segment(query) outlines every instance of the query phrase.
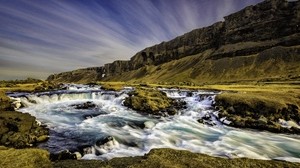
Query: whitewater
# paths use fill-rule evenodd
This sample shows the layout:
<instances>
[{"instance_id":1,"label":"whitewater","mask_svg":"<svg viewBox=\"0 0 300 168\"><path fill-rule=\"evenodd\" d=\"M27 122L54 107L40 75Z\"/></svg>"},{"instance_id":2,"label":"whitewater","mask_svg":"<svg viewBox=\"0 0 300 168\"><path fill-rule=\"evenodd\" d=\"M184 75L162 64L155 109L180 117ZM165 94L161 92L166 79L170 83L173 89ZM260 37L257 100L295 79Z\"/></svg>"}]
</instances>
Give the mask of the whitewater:
<instances>
[{"instance_id":1,"label":"whitewater","mask_svg":"<svg viewBox=\"0 0 300 168\"><path fill-rule=\"evenodd\" d=\"M106 91L101 89L101 86L73 85L67 85L67 89L55 91L38 93L8 93L11 98L20 100L24 107L20 108L18 111L29 113L37 118L37 120L46 125L50 130L50 138L46 143L42 143L39 147L44 148L53 153L68 149L69 150L75 152L84 147L86 152L82 159L92 159L107 160L115 157L136 156L144 155L154 148L168 148L188 150L197 153L203 153L208 155L232 158L243 157L267 160L271 159L284 160L295 162L300 162L300 135L278 134L267 132L253 130L239 129L226 126L217 120L218 113L212 106L217 92L198 90L161 89L168 97L185 101L187 107L179 111L177 115L162 117L142 114L127 107L123 106L123 101L134 88L126 87L120 91ZM202 124L197 121L205 115L210 115L212 120L210 124ZM107 145L96 144L100 140L110 136L114 139ZM96 105L91 108L81 109L76 106L87 102Z\"/></svg>"}]
</instances>

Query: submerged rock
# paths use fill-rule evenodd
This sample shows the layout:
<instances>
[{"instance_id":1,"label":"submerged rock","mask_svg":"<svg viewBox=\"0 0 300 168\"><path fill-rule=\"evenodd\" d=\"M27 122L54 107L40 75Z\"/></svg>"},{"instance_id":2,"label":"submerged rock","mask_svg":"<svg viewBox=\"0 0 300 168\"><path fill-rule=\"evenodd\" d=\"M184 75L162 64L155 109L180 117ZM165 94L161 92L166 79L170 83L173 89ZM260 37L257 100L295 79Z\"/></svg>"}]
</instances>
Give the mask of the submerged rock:
<instances>
[{"instance_id":1,"label":"submerged rock","mask_svg":"<svg viewBox=\"0 0 300 168\"><path fill-rule=\"evenodd\" d=\"M97 108L97 105L90 101L85 102L80 104L76 104L70 105L76 109L86 109Z\"/></svg>"},{"instance_id":2,"label":"submerged rock","mask_svg":"<svg viewBox=\"0 0 300 168\"><path fill-rule=\"evenodd\" d=\"M79 152L84 158L84 155L88 154L101 155L107 153L113 149L117 148L119 147L119 143L115 140L115 138L111 136L108 136L97 140L94 145L87 145L79 147ZM78 153L75 152L77 159Z\"/></svg>"}]
</instances>

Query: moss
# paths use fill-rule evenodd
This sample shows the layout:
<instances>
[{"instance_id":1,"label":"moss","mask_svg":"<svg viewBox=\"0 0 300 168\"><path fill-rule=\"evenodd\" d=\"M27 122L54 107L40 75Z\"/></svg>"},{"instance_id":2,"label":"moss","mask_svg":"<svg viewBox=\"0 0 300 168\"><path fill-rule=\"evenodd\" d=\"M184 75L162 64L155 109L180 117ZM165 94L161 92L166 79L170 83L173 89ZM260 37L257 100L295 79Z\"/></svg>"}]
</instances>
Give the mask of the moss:
<instances>
[{"instance_id":1,"label":"moss","mask_svg":"<svg viewBox=\"0 0 300 168\"><path fill-rule=\"evenodd\" d=\"M37 125L35 118L29 114L13 111L0 111L0 144L3 145L18 148L22 148L31 146L36 144L37 143L46 141L48 138L48 129Z\"/></svg>"},{"instance_id":2,"label":"moss","mask_svg":"<svg viewBox=\"0 0 300 168\"><path fill-rule=\"evenodd\" d=\"M165 149L152 149L149 153L142 157L138 156L137 157L133 157L115 158L108 161L107 162L91 160L91 161L86 160L74 161L60 161L54 163L54 167L67 168L75 167L79 168L84 167L91 167L89 168L98 167L123 167L142 168L173 167L181 167L179 168L188 167L196 167L194 168L203 167L219 167L221 168L226 167L233 168L262 167L260 168L269 167L279 168L282 167L299 167L300 165L299 163L292 163L280 161L276 161L268 160L270 161L263 160L259 160L244 158L231 159L215 157L210 156L203 154L191 153L193 152L183 150Z\"/></svg>"},{"instance_id":3,"label":"moss","mask_svg":"<svg viewBox=\"0 0 300 168\"><path fill-rule=\"evenodd\" d=\"M221 110L219 115L222 117L226 117L233 122L230 126L234 126L244 128L252 128L271 131L274 132L296 133L300 133L300 129L294 128L291 129L287 128L283 128L277 125L279 120L279 119L292 120L299 124L300 120L300 103L299 96L298 92L286 92L256 91L251 92L227 92L216 96L216 106L219 106Z\"/></svg>"},{"instance_id":4,"label":"moss","mask_svg":"<svg viewBox=\"0 0 300 168\"><path fill-rule=\"evenodd\" d=\"M5 92L0 90L0 112L1 110L3 111L10 110L14 110L13 106L11 104L11 100L6 96Z\"/></svg>"},{"instance_id":5,"label":"moss","mask_svg":"<svg viewBox=\"0 0 300 168\"><path fill-rule=\"evenodd\" d=\"M125 99L124 104L124 105L136 110L143 112L146 112L152 114L159 114L160 111L165 110L171 106L172 100L166 96L166 94L158 90L150 88L138 88L130 94L130 96Z\"/></svg>"},{"instance_id":6,"label":"moss","mask_svg":"<svg viewBox=\"0 0 300 168\"><path fill-rule=\"evenodd\" d=\"M49 154L46 150L36 149L16 149L8 148L0 146L0 156L1 160L0 163L0 167L11 168L21 168L19 167L26 168L33 168L37 167L42 168L50 168L52 167L51 163L49 159Z\"/></svg>"},{"instance_id":7,"label":"moss","mask_svg":"<svg viewBox=\"0 0 300 168\"><path fill-rule=\"evenodd\" d=\"M124 82L100 82L97 84L101 85L101 88L105 90L118 91L122 90L124 88L125 84Z\"/></svg>"}]
</instances>

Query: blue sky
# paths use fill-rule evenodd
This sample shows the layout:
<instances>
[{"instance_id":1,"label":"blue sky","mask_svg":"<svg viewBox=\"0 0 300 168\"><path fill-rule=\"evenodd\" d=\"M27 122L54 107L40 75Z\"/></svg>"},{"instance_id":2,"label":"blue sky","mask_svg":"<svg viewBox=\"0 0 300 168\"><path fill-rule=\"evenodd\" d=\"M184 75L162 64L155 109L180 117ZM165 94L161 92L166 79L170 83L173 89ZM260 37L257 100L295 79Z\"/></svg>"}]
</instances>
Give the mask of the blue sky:
<instances>
[{"instance_id":1,"label":"blue sky","mask_svg":"<svg viewBox=\"0 0 300 168\"><path fill-rule=\"evenodd\" d=\"M139 51L145 48L171 39L197 28L208 26L218 21L223 20L223 17L239 10L247 6L255 4L263 0L0 0L0 80L17 79L21 79L29 77L44 79L51 74L81 68L99 66L118 60L127 60Z\"/></svg>"}]
</instances>

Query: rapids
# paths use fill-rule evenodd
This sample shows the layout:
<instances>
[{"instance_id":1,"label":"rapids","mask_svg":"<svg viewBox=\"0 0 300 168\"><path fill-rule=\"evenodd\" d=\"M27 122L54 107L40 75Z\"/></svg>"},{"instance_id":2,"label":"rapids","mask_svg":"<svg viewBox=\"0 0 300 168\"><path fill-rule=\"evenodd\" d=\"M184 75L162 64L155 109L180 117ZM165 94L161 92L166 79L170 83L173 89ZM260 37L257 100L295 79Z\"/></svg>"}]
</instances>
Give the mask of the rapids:
<instances>
[{"instance_id":1,"label":"rapids","mask_svg":"<svg viewBox=\"0 0 300 168\"><path fill-rule=\"evenodd\" d=\"M209 155L233 158L238 157L245 157L259 159L276 159L300 162L300 136L296 135L277 134L259 131L238 129L225 126L220 123L217 119L217 112L211 107L217 92L180 90L176 89L160 89L172 98L184 100L187 104L187 108L179 111L179 115L162 117L140 114L135 111L124 106L122 104L127 95L133 88L128 87L119 92L107 91L101 90L101 87L91 87L83 85L67 85L67 90L38 93L31 94L27 93L9 93L8 95L13 98L19 98L23 106L19 111L23 112L27 112L34 116L42 123L48 126L50 130L50 138L46 143L40 144L40 147L45 148L51 152L56 153L62 150L68 149L73 152L77 151L84 146L89 146L90 151L83 156L83 159L96 159L107 160L115 157L134 156L143 155L148 152L153 148L166 148L183 149L198 153L204 153ZM98 140L108 136L113 137L113 142L109 147L101 145L97 145ZM213 126L205 124L200 124L197 120L206 115L211 116ZM82 104L87 102L94 105L92 108L76 108L78 104Z\"/></svg>"}]
</instances>

